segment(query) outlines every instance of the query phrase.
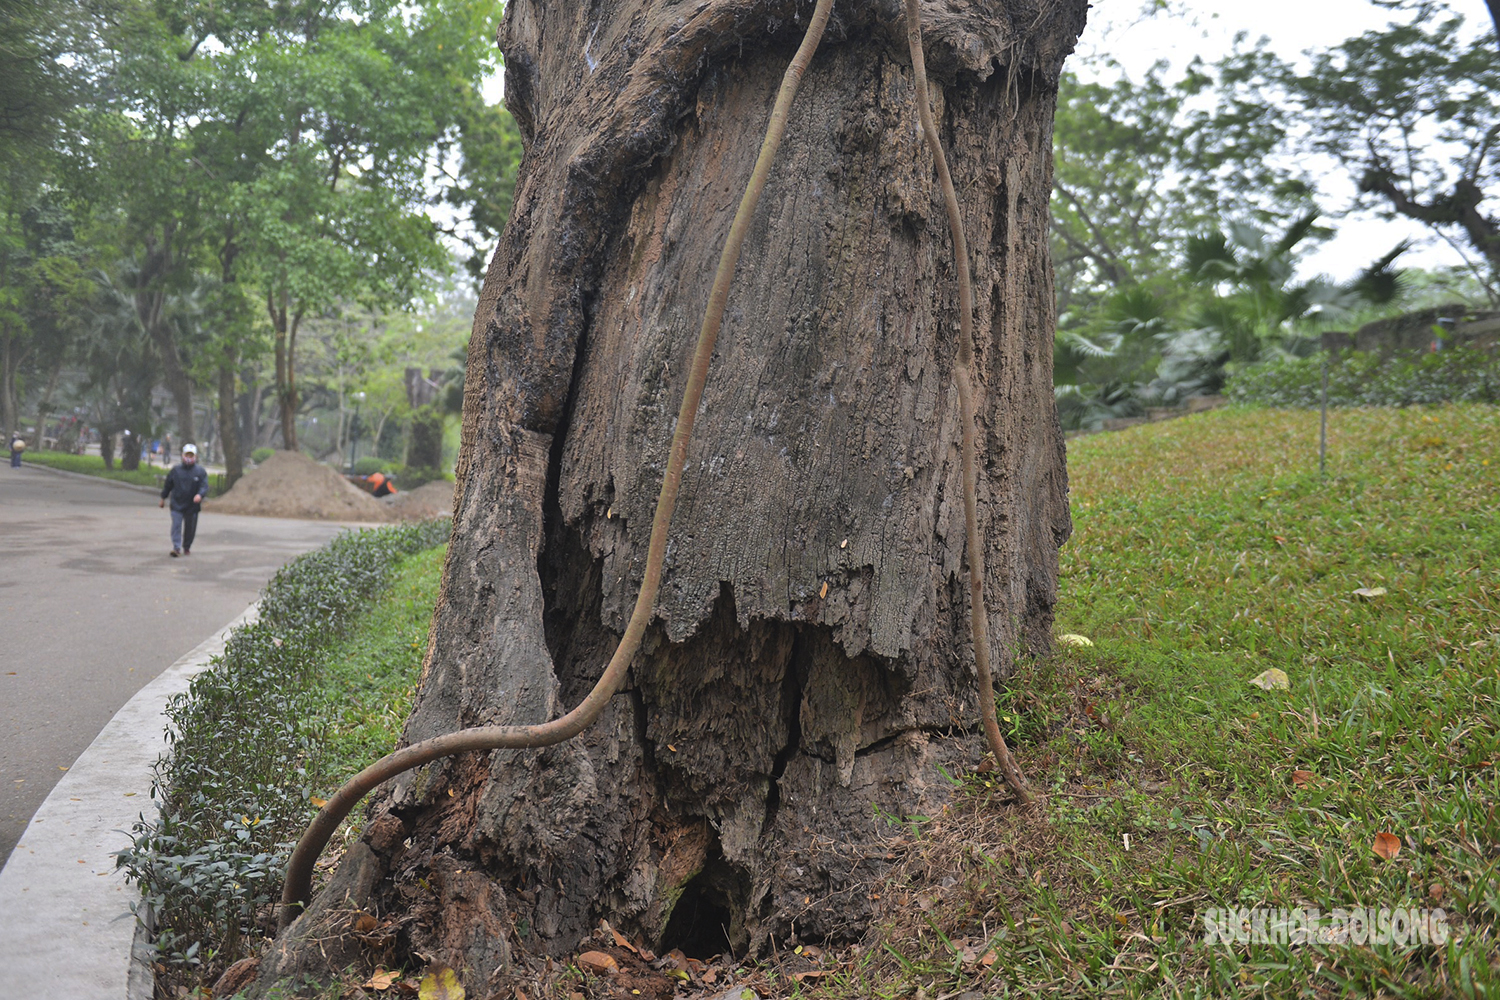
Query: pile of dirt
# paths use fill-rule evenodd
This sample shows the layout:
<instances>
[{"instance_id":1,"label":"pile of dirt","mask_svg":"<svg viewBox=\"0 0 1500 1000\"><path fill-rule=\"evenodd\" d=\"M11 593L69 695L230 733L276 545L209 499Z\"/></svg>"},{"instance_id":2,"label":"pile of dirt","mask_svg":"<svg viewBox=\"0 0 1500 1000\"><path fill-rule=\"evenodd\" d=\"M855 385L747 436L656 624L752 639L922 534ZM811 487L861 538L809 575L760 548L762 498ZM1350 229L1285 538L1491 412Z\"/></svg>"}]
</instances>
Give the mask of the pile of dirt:
<instances>
[{"instance_id":1,"label":"pile of dirt","mask_svg":"<svg viewBox=\"0 0 1500 1000\"><path fill-rule=\"evenodd\" d=\"M209 512L340 521L384 522L392 520L392 515L380 502L345 480L338 472L298 452L276 451L269 459L245 475L222 497L204 503Z\"/></svg>"},{"instance_id":2,"label":"pile of dirt","mask_svg":"<svg viewBox=\"0 0 1500 1000\"><path fill-rule=\"evenodd\" d=\"M444 480L435 480L409 492L399 492L385 500L384 504L394 519L413 521L446 517L452 514L454 495L454 483Z\"/></svg>"}]
</instances>

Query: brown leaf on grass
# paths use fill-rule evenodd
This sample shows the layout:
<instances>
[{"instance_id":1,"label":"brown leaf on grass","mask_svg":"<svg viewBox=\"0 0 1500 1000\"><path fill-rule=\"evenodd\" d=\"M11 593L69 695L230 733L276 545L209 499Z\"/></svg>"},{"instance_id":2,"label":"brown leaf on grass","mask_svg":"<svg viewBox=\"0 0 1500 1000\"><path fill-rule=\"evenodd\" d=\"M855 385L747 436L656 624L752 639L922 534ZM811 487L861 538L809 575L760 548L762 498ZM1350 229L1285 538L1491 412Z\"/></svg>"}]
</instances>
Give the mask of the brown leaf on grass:
<instances>
[{"instance_id":1,"label":"brown leaf on grass","mask_svg":"<svg viewBox=\"0 0 1500 1000\"><path fill-rule=\"evenodd\" d=\"M814 970L794 973L793 976L799 983L812 979L816 979L831 974L832 970Z\"/></svg>"},{"instance_id":2,"label":"brown leaf on grass","mask_svg":"<svg viewBox=\"0 0 1500 1000\"><path fill-rule=\"evenodd\" d=\"M605 953L597 951L588 951L579 955L577 959L579 966L590 972L597 974L603 974L618 971L619 966L615 958Z\"/></svg>"},{"instance_id":3,"label":"brown leaf on grass","mask_svg":"<svg viewBox=\"0 0 1500 1000\"><path fill-rule=\"evenodd\" d=\"M383 991L391 988L399 977L399 973L378 969L368 980L361 984L361 988Z\"/></svg>"},{"instance_id":4,"label":"brown leaf on grass","mask_svg":"<svg viewBox=\"0 0 1500 1000\"><path fill-rule=\"evenodd\" d=\"M1376 834L1371 850L1385 860L1392 860L1399 854L1401 847L1400 839L1396 835L1383 831Z\"/></svg>"},{"instance_id":5,"label":"brown leaf on grass","mask_svg":"<svg viewBox=\"0 0 1500 1000\"><path fill-rule=\"evenodd\" d=\"M1311 783L1314 779L1314 774L1310 770L1298 769L1292 771L1291 776L1294 785L1299 788L1305 787Z\"/></svg>"},{"instance_id":6,"label":"brown leaf on grass","mask_svg":"<svg viewBox=\"0 0 1500 1000\"><path fill-rule=\"evenodd\" d=\"M364 912L359 912L355 914L353 921L353 931L357 934L367 934L374 930L378 925L377 919L371 914Z\"/></svg>"},{"instance_id":7,"label":"brown leaf on grass","mask_svg":"<svg viewBox=\"0 0 1500 1000\"><path fill-rule=\"evenodd\" d=\"M1444 885L1440 883L1434 883L1429 887L1428 894L1430 899L1434 902L1441 902L1445 891Z\"/></svg>"}]
</instances>

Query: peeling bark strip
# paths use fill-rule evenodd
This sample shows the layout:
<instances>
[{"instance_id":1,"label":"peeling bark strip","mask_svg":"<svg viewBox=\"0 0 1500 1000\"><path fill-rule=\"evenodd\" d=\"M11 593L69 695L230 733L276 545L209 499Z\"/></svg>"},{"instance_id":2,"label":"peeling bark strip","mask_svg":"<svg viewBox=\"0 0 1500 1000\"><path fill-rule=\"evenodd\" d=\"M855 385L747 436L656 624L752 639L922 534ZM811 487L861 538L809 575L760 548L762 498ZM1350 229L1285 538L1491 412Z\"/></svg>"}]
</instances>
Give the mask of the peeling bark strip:
<instances>
[{"instance_id":1,"label":"peeling bark strip","mask_svg":"<svg viewBox=\"0 0 1500 1000\"><path fill-rule=\"evenodd\" d=\"M626 685L592 730L561 746L439 761L392 783L362 844L265 965L271 978L340 955L315 939L345 898L401 915L403 948L466 969L466 985L479 991L514 947L562 953L602 917L651 939L709 949L692 928L725 928L716 944L757 947L770 935L857 935L870 914L863 885L884 864L885 814L931 813L948 793L938 765L960 769L979 752L966 620L957 399L952 391L955 315L949 238L916 119L900 3L883 1L838 11L809 74L741 261L683 482L657 612ZM513 217L489 271L471 346L455 529L417 706L404 737L411 742L471 725L541 723L589 691L618 639L642 573L652 504L673 431L671 413L715 262L780 75L812 4L768 0L513 2L501 27L509 100L528 141ZM1051 400L1052 291L1045 237L1055 79L1083 21L1082 0L943 0L922 15L938 113L975 256L977 403L982 431L978 492L993 632L1001 656L1046 645L1056 585L1056 550L1068 533L1062 442Z\"/></svg>"}]
</instances>

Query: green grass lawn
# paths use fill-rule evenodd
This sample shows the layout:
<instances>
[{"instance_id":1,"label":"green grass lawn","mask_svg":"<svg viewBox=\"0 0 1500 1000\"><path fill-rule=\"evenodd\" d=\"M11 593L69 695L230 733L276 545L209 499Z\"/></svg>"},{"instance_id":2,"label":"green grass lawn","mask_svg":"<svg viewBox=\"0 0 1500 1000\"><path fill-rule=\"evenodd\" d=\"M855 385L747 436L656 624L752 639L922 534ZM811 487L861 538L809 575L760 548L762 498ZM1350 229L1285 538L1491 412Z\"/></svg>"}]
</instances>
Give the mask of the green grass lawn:
<instances>
[{"instance_id":1,"label":"green grass lawn","mask_svg":"<svg viewBox=\"0 0 1500 1000\"><path fill-rule=\"evenodd\" d=\"M966 988L997 995L1481 996L1496 989L1500 900L1500 521L1500 412L1490 406L1335 411L1331 418L1328 475L1317 474L1317 413L1236 409L1075 440L1068 447L1075 534L1064 550L1057 633L1080 633L1095 643L1018 669L1001 698L1001 714L1030 779L1049 795L1045 808L1029 818L996 806L993 776L975 777L955 810L914 843L907 879L887 891L930 906L887 927L885 956L865 959L825 993L898 996L918 985L931 997ZM1348 944L1204 944L1202 916L1212 907L1444 907L1456 938L1445 945L1359 947ZM1263 691L1248 682L1272 666L1287 672L1290 691ZM1372 849L1380 832L1399 840L1399 853L1387 861ZM1362 600L1360 588L1384 588L1385 595Z\"/></svg>"}]
</instances>

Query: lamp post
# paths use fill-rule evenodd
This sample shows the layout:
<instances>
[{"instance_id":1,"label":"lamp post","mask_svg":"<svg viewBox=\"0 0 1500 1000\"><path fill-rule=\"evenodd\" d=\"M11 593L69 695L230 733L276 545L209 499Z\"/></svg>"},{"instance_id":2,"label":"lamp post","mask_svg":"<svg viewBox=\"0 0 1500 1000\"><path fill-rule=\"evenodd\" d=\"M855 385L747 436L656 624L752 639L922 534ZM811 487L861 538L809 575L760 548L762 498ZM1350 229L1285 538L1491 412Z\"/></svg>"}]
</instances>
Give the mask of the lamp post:
<instances>
[{"instance_id":1,"label":"lamp post","mask_svg":"<svg viewBox=\"0 0 1500 1000\"><path fill-rule=\"evenodd\" d=\"M350 428L351 439L349 465L350 475L355 473L355 463L357 455L357 444L359 429L359 416L360 406L366 396L366 392L360 391L353 394L355 402L355 409Z\"/></svg>"}]
</instances>

